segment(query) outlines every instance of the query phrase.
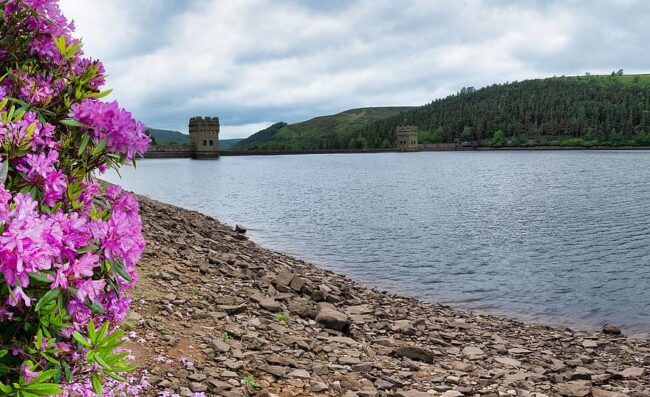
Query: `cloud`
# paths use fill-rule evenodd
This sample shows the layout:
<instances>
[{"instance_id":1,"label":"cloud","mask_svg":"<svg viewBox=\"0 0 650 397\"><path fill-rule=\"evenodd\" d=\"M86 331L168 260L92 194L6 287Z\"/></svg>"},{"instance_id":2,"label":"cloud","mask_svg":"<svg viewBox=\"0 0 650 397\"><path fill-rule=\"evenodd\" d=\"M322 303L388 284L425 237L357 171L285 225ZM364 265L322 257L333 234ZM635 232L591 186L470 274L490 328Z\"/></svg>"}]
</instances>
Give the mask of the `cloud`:
<instances>
[{"instance_id":1,"label":"cloud","mask_svg":"<svg viewBox=\"0 0 650 397\"><path fill-rule=\"evenodd\" d=\"M245 0L232 1L182 0L60 0L64 12L76 21L78 33L83 37L87 54L104 60L110 75L108 85L115 89L113 96L150 126L187 131L187 119L193 115L219 115L224 138L246 136L255 128L279 121L294 122L355 107L423 104L467 86L479 87L494 83L548 76L604 72L622 68L630 72L641 72L650 62L644 43L650 32L644 16L650 11L650 3L630 0L618 1L545 1L467 0L452 2L433 0L390 1L386 0L333 1Z\"/></svg>"}]
</instances>

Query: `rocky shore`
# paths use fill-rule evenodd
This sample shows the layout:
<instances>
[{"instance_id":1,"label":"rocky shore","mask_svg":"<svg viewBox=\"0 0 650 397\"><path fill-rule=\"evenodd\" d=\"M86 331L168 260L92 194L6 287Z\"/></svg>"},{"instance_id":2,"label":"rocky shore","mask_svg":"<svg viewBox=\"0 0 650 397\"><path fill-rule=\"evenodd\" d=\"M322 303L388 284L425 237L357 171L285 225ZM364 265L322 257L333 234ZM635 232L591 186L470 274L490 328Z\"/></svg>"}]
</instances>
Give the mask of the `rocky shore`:
<instances>
[{"instance_id":1,"label":"rocky shore","mask_svg":"<svg viewBox=\"0 0 650 397\"><path fill-rule=\"evenodd\" d=\"M146 395L215 396L399 396L403 397L520 396L650 396L650 342L624 337L614 326L601 333L588 333L529 324L498 316L476 314L379 291L297 259L261 247L247 239L243 227L236 230L202 214L140 197L141 211L148 245L139 269L140 279L126 327L132 330L128 347L152 385Z\"/></svg>"}]
</instances>

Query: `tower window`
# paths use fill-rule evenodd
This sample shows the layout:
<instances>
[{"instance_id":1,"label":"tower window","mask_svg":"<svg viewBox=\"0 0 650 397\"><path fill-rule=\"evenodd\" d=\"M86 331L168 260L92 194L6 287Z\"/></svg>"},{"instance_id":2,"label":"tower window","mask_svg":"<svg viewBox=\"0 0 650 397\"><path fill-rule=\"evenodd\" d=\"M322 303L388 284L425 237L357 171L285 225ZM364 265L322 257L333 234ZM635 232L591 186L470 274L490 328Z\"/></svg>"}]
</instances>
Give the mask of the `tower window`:
<instances>
[{"instance_id":1,"label":"tower window","mask_svg":"<svg viewBox=\"0 0 650 397\"><path fill-rule=\"evenodd\" d=\"M207 145L207 141L205 140L203 140L203 146L206 146Z\"/></svg>"},{"instance_id":2,"label":"tower window","mask_svg":"<svg viewBox=\"0 0 650 397\"><path fill-rule=\"evenodd\" d=\"M213 146L213 140L210 140L209 142L209 146Z\"/></svg>"}]
</instances>

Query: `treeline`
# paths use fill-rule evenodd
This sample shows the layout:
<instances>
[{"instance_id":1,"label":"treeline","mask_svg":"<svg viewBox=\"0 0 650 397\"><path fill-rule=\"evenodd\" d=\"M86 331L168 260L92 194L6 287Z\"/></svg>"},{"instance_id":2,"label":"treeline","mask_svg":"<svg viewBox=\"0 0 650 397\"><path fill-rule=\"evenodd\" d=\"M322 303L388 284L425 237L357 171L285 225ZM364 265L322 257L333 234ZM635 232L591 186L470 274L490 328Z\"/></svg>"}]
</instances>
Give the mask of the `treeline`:
<instances>
[{"instance_id":1,"label":"treeline","mask_svg":"<svg viewBox=\"0 0 650 397\"><path fill-rule=\"evenodd\" d=\"M374 122L358 133L358 140L368 147L384 147L387 141L395 145L395 128L400 125L417 125L420 130L420 143L466 143L499 146L505 144L525 146L538 145L650 145L650 75L623 76L619 74L609 76L559 77L538 80L531 80L491 86L481 89L465 88L459 93L386 119Z\"/></svg>"}]
</instances>

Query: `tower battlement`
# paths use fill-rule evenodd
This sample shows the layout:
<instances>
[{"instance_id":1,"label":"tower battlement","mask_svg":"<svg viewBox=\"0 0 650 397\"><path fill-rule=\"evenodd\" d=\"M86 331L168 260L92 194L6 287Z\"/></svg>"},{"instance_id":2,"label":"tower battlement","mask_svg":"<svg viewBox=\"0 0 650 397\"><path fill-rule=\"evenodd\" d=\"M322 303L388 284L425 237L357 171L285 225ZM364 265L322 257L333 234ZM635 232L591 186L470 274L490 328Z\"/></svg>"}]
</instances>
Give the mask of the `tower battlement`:
<instances>
[{"instance_id":1,"label":"tower battlement","mask_svg":"<svg viewBox=\"0 0 650 397\"><path fill-rule=\"evenodd\" d=\"M198 117L191 117L189 121L189 130L190 138L195 158L205 158L218 157L219 153L219 141L220 125L218 117Z\"/></svg>"}]
</instances>

